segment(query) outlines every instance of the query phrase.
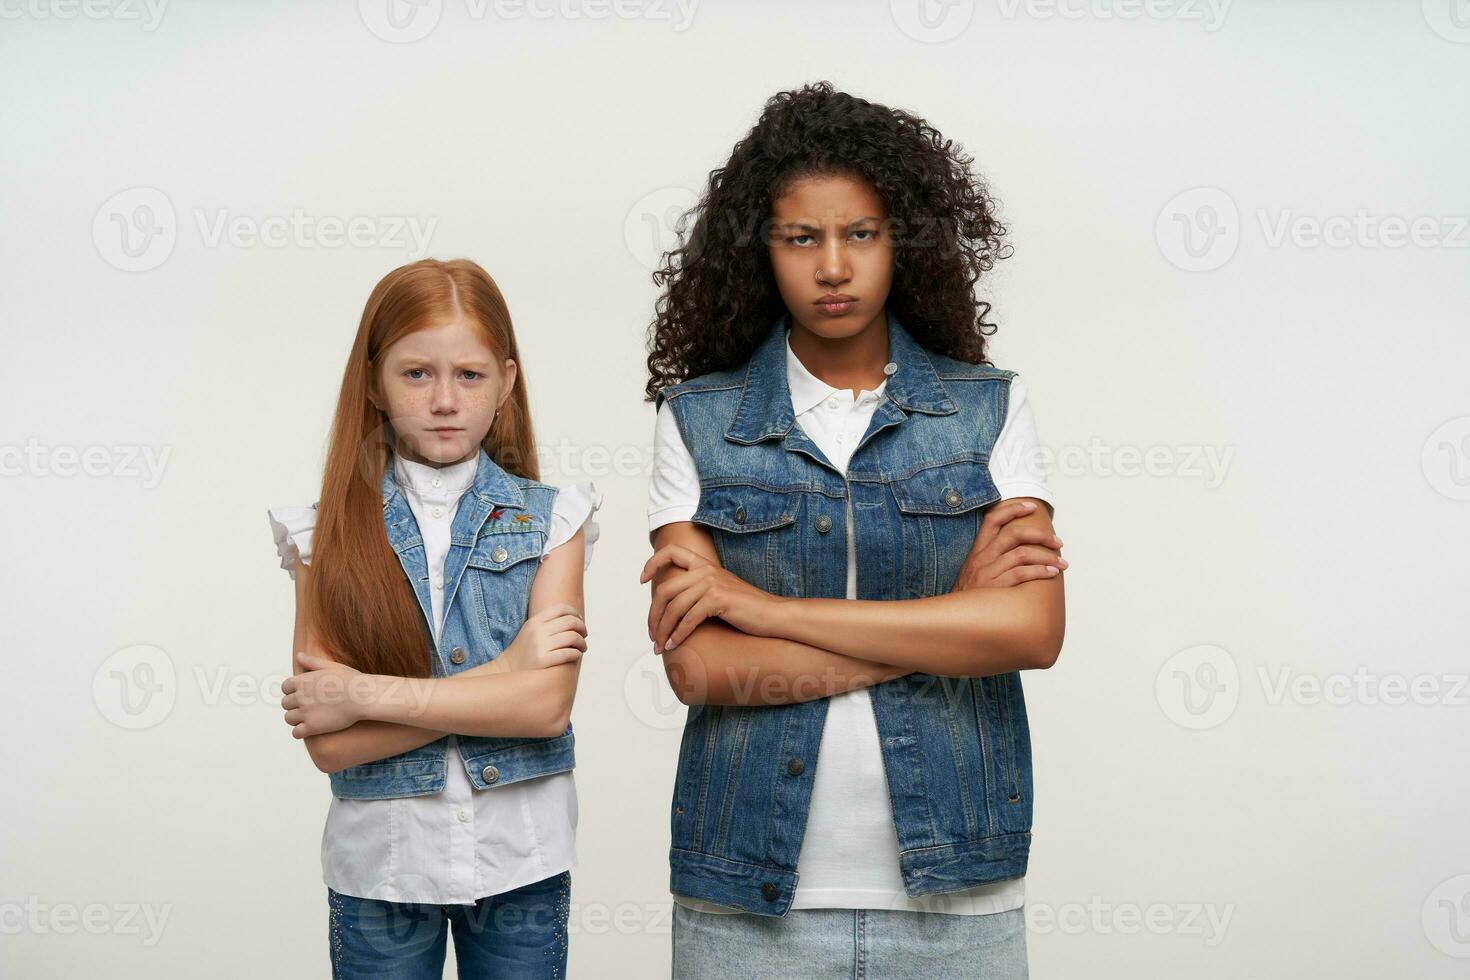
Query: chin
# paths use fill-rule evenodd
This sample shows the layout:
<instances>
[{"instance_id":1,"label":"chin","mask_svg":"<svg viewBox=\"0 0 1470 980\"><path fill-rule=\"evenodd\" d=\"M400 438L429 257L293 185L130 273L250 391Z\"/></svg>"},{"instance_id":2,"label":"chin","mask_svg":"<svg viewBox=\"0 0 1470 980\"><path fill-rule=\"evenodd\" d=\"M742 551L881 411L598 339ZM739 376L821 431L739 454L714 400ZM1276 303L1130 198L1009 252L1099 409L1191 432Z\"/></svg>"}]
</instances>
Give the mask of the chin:
<instances>
[{"instance_id":1,"label":"chin","mask_svg":"<svg viewBox=\"0 0 1470 980\"><path fill-rule=\"evenodd\" d=\"M802 316L794 316L795 320L811 333L826 339L836 340L851 337L861 332L872 321L872 312L861 308L857 308L841 317L829 317L815 310Z\"/></svg>"},{"instance_id":2,"label":"chin","mask_svg":"<svg viewBox=\"0 0 1470 980\"><path fill-rule=\"evenodd\" d=\"M408 447L415 456L430 463L438 465L447 465L463 460L471 449L460 440L449 442L439 440L430 434L425 434L424 438L412 442Z\"/></svg>"}]
</instances>

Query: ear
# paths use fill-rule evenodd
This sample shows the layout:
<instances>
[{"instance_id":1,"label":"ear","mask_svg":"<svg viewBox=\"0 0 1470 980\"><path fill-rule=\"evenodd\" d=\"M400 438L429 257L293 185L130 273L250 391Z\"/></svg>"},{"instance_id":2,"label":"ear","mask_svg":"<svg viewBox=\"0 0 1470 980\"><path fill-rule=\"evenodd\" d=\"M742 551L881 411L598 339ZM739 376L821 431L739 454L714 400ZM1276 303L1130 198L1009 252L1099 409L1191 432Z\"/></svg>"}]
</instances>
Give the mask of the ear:
<instances>
[{"instance_id":1,"label":"ear","mask_svg":"<svg viewBox=\"0 0 1470 980\"><path fill-rule=\"evenodd\" d=\"M367 377L367 399L380 411L384 411L382 395L378 389L378 377L377 366L371 359L368 364Z\"/></svg>"},{"instance_id":2,"label":"ear","mask_svg":"<svg viewBox=\"0 0 1470 980\"><path fill-rule=\"evenodd\" d=\"M502 408L514 390L518 375L518 365L514 359L506 358L502 374L503 389L498 408Z\"/></svg>"}]
</instances>

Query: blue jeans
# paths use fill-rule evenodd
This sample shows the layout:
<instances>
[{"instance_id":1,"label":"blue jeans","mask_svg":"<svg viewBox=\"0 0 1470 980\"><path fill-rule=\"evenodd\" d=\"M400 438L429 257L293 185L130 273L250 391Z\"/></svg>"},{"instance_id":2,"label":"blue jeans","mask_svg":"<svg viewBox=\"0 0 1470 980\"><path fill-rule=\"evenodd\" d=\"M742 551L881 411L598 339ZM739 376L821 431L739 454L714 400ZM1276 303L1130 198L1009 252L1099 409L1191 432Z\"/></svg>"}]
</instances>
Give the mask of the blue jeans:
<instances>
[{"instance_id":1,"label":"blue jeans","mask_svg":"<svg viewBox=\"0 0 1470 980\"><path fill-rule=\"evenodd\" d=\"M673 904L673 977L677 980L713 980L736 977L746 980L786 980L795 976L815 980L923 980L972 978L976 980L1025 980L1028 976L1024 909L981 915L961 915L877 909L793 909L784 916L708 913Z\"/></svg>"},{"instance_id":2,"label":"blue jeans","mask_svg":"<svg viewBox=\"0 0 1470 980\"><path fill-rule=\"evenodd\" d=\"M333 980L355 980L369 977L378 980L441 980L446 956L446 933L452 931L460 980L563 978L566 972L570 874L569 870L505 893L484 897L471 906L402 903L346 896L328 887L330 956Z\"/></svg>"}]
</instances>

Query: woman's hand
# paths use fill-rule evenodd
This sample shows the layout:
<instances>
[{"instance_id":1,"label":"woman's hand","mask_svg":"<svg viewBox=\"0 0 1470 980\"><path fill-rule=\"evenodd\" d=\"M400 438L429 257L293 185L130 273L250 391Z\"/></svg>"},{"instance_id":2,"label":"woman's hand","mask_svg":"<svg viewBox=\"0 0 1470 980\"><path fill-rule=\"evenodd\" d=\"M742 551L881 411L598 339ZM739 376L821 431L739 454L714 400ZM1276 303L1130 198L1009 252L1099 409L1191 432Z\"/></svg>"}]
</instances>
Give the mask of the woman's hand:
<instances>
[{"instance_id":1,"label":"woman's hand","mask_svg":"<svg viewBox=\"0 0 1470 980\"><path fill-rule=\"evenodd\" d=\"M1069 566L1060 555L1062 540L1048 529L1027 525L1017 520L1034 513L1039 505L1033 499L1015 498L993 505L986 513L972 548L950 591L954 592L983 587L1007 587L1034 580L1053 578Z\"/></svg>"},{"instance_id":2,"label":"woman's hand","mask_svg":"<svg viewBox=\"0 0 1470 980\"><path fill-rule=\"evenodd\" d=\"M746 582L707 557L682 546L671 544L657 550L645 563L639 582L652 581L658 569L670 564L682 570L670 575L654 589L648 620L650 638L654 641L654 650L658 655L681 644L700 623L709 618L719 618L732 627L752 636L772 635L767 630L774 620L776 606L785 601Z\"/></svg>"},{"instance_id":3,"label":"woman's hand","mask_svg":"<svg viewBox=\"0 0 1470 980\"><path fill-rule=\"evenodd\" d=\"M516 637L492 663L499 665L501 670L527 670L540 669L578 661L587 649L586 636L588 631L584 620L572 604L560 603L545 608L527 617Z\"/></svg>"},{"instance_id":4,"label":"woman's hand","mask_svg":"<svg viewBox=\"0 0 1470 980\"><path fill-rule=\"evenodd\" d=\"M283 696L281 700L286 723L293 726L291 734L298 739L348 728L363 717L363 706L376 695L375 678L329 658L299 651L295 654L303 671L286 679L282 685Z\"/></svg>"}]
</instances>

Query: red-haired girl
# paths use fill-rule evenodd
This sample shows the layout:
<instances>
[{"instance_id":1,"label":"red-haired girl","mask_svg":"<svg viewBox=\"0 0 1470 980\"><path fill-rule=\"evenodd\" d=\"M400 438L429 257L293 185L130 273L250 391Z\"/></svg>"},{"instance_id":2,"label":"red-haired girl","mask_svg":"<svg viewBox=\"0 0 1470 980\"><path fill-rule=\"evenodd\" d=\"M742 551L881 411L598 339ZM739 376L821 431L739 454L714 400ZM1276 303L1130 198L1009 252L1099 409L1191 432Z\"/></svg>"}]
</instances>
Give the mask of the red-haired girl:
<instances>
[{"instance_id":1,"label":"red-haired girl","mask_svg":"<svg viewBox=\"0 0 1470 980\"><path fill-rule=\"evenodd\" d=\"M425 260L393 270L378 283L367 302L343 377L318 504L270 510L278 553L295 582L294 675L283 684L285 719L330 781L333 795L322 843L333 976L440 977L452 932L460 977L559 977L565 973L569 889L577 816L571 712L587 631L583 616L583 576L599 528L591 518L602 499L591 482L558 489L539 480L524 376L509 312L493 279L474 262Z\"/></svg>"}]
</instances>

